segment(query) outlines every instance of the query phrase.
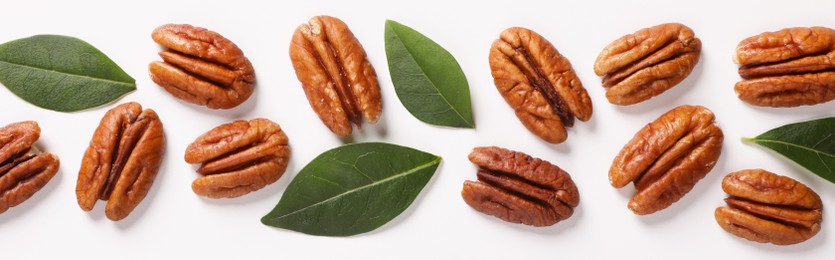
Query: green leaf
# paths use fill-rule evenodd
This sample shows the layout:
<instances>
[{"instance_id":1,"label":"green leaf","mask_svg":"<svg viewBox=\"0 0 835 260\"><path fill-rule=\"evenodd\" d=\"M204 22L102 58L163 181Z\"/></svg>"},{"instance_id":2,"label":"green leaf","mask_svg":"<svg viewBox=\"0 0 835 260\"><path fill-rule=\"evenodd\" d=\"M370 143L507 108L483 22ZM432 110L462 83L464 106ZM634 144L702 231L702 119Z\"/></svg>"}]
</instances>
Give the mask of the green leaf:
<instances>
[{"instance_id":1,"label":"green leaf","mask_svg":"<svg viewBox=\"0 0 835 260\"><path fill-rule=\"evenodd\" d=\"M432 176L441 161L440 157L410 148L384 143L359 143L345 145L328 151L320 155L303 168L291 182L276 207L261 219L263 224L314 235L335 236L348 236L371 231L385 224L404 211L413 201Z\"/></svg>"},{"instance_id":2,"label":"green leaf","mask_svg":"<svg viewBox=\"0 0 835 260\"><path fill-rule=\"evenodd\" d=\"M16 95L34 105L55 111L70 112L96 107L114 100L136 89L135 80L99 50L84 41L71 37L55 35L38 35L5 43L0 46L0 82Z\"/></svg>"},{"instance_id":3,"label":"green leaf","mask_svg":"<svg viewBox=\"0 0 835 260\"><path fill-rule=\"evenodd\" d=\"M785 125L768 131L754 138L743 138L743 142L755 143L759 145L775 151L790 159L815 174L831 182L835 183L835 117L819 119Z\"/></svg>"},{"instance_id":4,"label":"green leaf","mask_svg":"<svg viewBox=\"0 0 835 260\"><path fill-rule=\"evenodd\" d=\"M395 90L401 102L410 113L418 119L429 124L465 128L475 128L472 115L469 88L466 78L458 63L450 53L433 41L415 30L391 20L387 20L385 24L385 45L389 68Z\"/></svg>"}]
</instances>

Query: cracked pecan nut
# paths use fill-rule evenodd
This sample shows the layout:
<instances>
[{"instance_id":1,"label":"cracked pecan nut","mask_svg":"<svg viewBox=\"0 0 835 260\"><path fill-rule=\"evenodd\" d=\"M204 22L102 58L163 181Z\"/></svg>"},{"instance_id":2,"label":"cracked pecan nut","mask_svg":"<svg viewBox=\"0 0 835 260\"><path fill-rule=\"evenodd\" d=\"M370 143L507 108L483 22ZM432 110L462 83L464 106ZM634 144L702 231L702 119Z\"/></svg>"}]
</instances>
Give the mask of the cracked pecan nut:
<instances>
[{"instance_id":1,"label":"cracked pecan nut","mask_svg":"<svg viewBox=\"0 0 835 260\"><path fill-rule=\"evenodd\" d=\"M267 119L259 118L248 121L240 120L219 126L203 134L187 147L185 154L185 161L189 163L202 163L201 167L196 171L204 176L197 179L192 183L192 189L198 195L213 198L232 198L241 196L260 189L278 180L285 172L291 153L288 142L288 138L282 130L279 125Z\"/></svg>"},{"instance_id":2,"label":"cracked pecan nut","mask_svg":"<svg viewBox=\"0 0 835 260\"><path fill-rule=\"evenodd\" d=\"M594 65L594 70L597 75L603 77L602 84L607 89L606 96L610 103L618 105L631 105L647 100L664 92L684 80L692 71L699 60L701 49L701 41L694 36L694 32L687 26L677 23L667 23L639 30L633 34L626 35L609 44L598 56Z\"/></svg>"},{"instance_id":3,"label":"cracked pecan nut","mask_svg":"<svg viewBox=\"0 0 835 260\"><path fill-rule=\"evenodd\" d=\"M822 219L822 203L819 195L806 186L789 177L779 175L760 169L749 169L730 173L723 179L722 188L730 196L725 199L727 206L720 207L715 210L715 217L718 224L726 231L739 237L756 242L780 245L787 245L799 243L809 239L819 232Z\"/></svg>"},{"instance_id":4,"label":"cracked pecan nut","mask_svg":"<svg viewBox=\"0 0 835 260\"><path fill-rule=\"evenodd\" d=\"M105 211L107 218L116 221L127 217L144 198L148 192L157 174L164 153L165 141L162 124L156 113L151 109L142 110L141 104L131 102L117 106L106 113L94 133L88 148L84 154L79 172L76 189L77 202L84 211L91 211L98 199L107 200Z\"/></svg>"},{"instance_id":5,"label":"cracked pecan nut","mask_svg":"<svg viewBox=\"0 0 835 260\"><path fill-rule=\"evenodd\" d=\"M310 19L308 24L299 25L293 36L289 51L294 69L311 106L325 125L334 133L341 137L349 136L352 132L352 123L360 128L363 119L371 124L377 122L382 109L381 95L375 70L366 58L366 53L362 46L344 22L336 18L327 16L317 16Z\"/></svg>"},{"instance_id":6,"label":"cracked pecan nut","mask_svg":"<svg viewBox=\"0 0 835 260\"><path fill-rule=\"evenodd\" d=\"M550 143L561 143L567 139L566 127L573 126L575 117L582 121L587 121L592 116L592 103L587 93L568 60L560 54L550 42L535 32L524 28L513 27L502 31L499 38L493 42L489 56L489 61L494 82L498 90L526 128L542 139Z\"/></svg>"},{"instance_id":7,"label":"cracked pecan nut","mask_svg":"<svg viewBox=\"0 0 835 260\"><path fill-rule=\"evenodd\" d=\"M149 64L149 73L152 80L174 96L187 102L208 107L212 109L227 109L235 107L247 100L253 94L255 78L254 69L250 62L236 45L219 34L206 29L184 24L168 24L156 28L152 34L153 40L168 49L159 53L164 62L155 61Z\"/></svg>"},{"instance_id":8,"label":"cracked pecan nut","mask_svg":"<svg viewBox=\"0 0 835 260\"><path fill-rule=\"evenodd\" d=\"M532 157L524 153L497 147L477 147L469 155L469 160L480 168L477 173L478 181L465 181L461 194L465 202L473 208L483 213L497 217L505 221L535 226L550 226L570 217L579 203L579 193L569 174L557 166L552 164L547 161Z\"/></svg>"},{"instance_id":9,"label":"cracked pecan nut","mask_svg":"<svg viewBox=\"0 0 835 260\"><path fill-rule=\"evenodd\" d=\"M738 71L743 80L735 84L735 91L741 100L750 104L759 106L782 107L792 107L804 105L812 105L827 102L835 99L835 30L823 27L798 27L789 28L774 32L768 32L748 38L740 42L736 49L735 61L741 65Z\"/></svg>"},{"instance_id":10,"label":"cracked pecan nut","mask_svg":"<svg viewBox=\"0 0 835 260\"><path fill-rule=\"evenodd\" d=\"M714 114L705 107L684 105L672 109L638 131L616 156L609 171L609 179L612 187L620 188L633 181L637 192L629 201L628 208L638 215L650 214L668 207L689 192L715 165L720 155L724 135L714 121Z\"/></svg>"},{"instance_id":11,"label":"cracked pecan nut","mask_svg":"<svg viewBox=\"0 0 835 260\"><path fill-rule=\"evenodd\" d=\"M60 165L59 160L55 155L40 151L32 145L40 138L40 129L37 123L33 121L26 121L10 124L0 128L0 214L5 212L11 207L17 206L27 200L43 187L55 176Z\"/></svg>"}]
</instances>

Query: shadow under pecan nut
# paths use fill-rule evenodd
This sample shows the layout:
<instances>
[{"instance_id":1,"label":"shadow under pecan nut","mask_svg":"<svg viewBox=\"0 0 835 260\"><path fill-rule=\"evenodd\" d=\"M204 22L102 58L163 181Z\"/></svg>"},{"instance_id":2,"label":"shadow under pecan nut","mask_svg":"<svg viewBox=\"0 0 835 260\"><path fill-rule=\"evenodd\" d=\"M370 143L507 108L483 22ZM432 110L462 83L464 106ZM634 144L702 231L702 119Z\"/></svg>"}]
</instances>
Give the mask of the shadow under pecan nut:
<instances>
[{"instance_id":1,"label":"shadow under pecan nut","mask_svg":"<svg viewBox=\"0 0 835 260\"><path fill-rule=\"evenodd\" d=\"M255 78L254 70L250 62L236 45L219 34L206 29L183 24L168 24L156 28L152 34L153 40L168 49L159 53L164 62L155 61L149 64L149 72L152 80L176 97L190 103L206 106L213 109L227 109L235 107L247 100L253 94Z\"/></svg>"},{"instance_id":2,"label":"shadow under pecan nut","mask_svg":"<svg viewBox=\"0 0 835 260\"><path fill-rule=\"evenodd\" d=\"M109 219L116 221L127 217L144 198L155 180L164 153L165 141L162 124L157 114L151 109L142 110L141 104L131 102L117 106L106 113L94 133L89 146L83 156L76 186L77 203L85 211L91 211L98 199L107 200L105 214Z\"/></svg>"},{"instance_id":3,"label":"shadow under pecan nut","mask_svg":"<svg viewBox=\"0 0 835 260\"><path fill-rule=\"evenodd\" d=\"M748 38L740 42L736 49L735 61L740 64L739 73L743 80L735 84L735 90L741 100L753 105L776 107L792 107L804 105L812 105L830 101L835 99L835 30L823 27L796 27L773 32L768 32Z\"/></svg>"},{"instance_id":4,"label":"shadow under pecan nut","mask_svg":"<svg viewBox=\"0 0 835 260\"><path fill-rule=\"evenodd\" d=\"M690 28L678 23L667 23L639 30L633 34L626 35L609 44L599 55L594 65L595 73L603 78L603 87L607 88L606 96L610 103L620 105L630 105L647 100L664 92L681 82L690 74L700 58L701 42Z\"/></svg>"},{"instance_id":5,"label":"shadow under pecan nut","mask_svg":"<svg viewBox=\"0 0 835 260\"><path fill-rule=\"evenodd\" d=\"M343 137L351 134L353 124L360 128L363 118L370 123L377 122L382 109L380 89L375 70L366 58L366 53L362 46L344 22L336 18L327 16L317 16L310 19L308 24L303 24L296 29L289 50L294 69L312 108L327 127L336 134Z\"/></svg>"},{"instance_id":6,"label":"shadow under pecan nut","mask_svg":"<svg viewBox=\"0 0 835 260\"><path fill-rule=\"evenodd\" d=\"M546 161L518 152L496 147L477 147L469 154L469 160L479 167L477 175L478 181L465 181L462 192L462 196L465 202L476 210L489 215L495 216L505 221L535 226L550 226L568 218L573 214L573 209L579 205L579 194L576 186L567 173L558 167Z\"/></svg>"},{"instance_id":7,"label":"shadow under pecan nut","mask_svg":"<svg viewBox=\"0 0 835 260\"><path fill-rule=\"evenodd\" d=\"M43 153L36 149L33 145L40 137L40 129L37 123L33 121L25 121L8 125L0 128L0 213L3 213L9 209L22 203L28 199L47 184L56 174L60 164L57 156L50 153Z\"/></svg>"},{"instance_id":8,"label":"shadow under pecan nut","mask_svg":"<svg viewBox=\"0 0 835 260\"><path fill-rule=\"evenodd\" d=\"M185 154L185 160L189 163L202 163L201 167L196 171L204 176L197 179L192 183L192 189L198 195L213 198L229 198L238 197L260 189L277 181L284 173L288 164L291 153L287 137L278 124L267 119L259 118L248 121L240 120L219 126L202 135L187 147Z\"/></svg>"},{"instance_id":9,"label":"shadow under pecan nut","mask_svg":"<svg viewBox=\"0 0 835 260\"><path fill-rule=\"evenodd\" d=\"M689 192L715 165L720 155L724 136L721 130L714 122L714 114L709 110L701 106L689 106L685 105L672 109L638 131L616 156L609 171L609 180L613 187L620 188L633 181L637 192L628 203L628 208L638 215L650 214L668 207Z\"/></svg>"},{"instance_id":10,"label":"shadow under pecan nut","mask_svg":"<svg viewBox=\"0 0 835 260\"><path fill-rule=\"evenodd\" d=\"M715 209L715 216L717 223L726 231L740 237L756 242L780 245L787 245L799 243L809 239L819 232L822 219L822 203L819 195L806 186L788 177L782 176L760 169L751 169L730 173L723 179L722 188L730 196L724 200L729 205Z\"/></svg>"},{"instance_id":11,"label":"shadow under pecan nut","mask_svg":"<svg viewBox=\"0 0 835 260\"><path fill-rule=\"evenodd\" d=\"M490 66L495 85L505 100L514 110L517 116L527 129L545 141L552 143L561 143L567 139L566 127L573 126L575 117L582 121L587 121L592 116L592 103L587 93L568 60L560 54L552 44L537 33L527 29L515 27L504 30L500 35L500 39L493 42L489 56Z\"/></svg>"}]
</instances>

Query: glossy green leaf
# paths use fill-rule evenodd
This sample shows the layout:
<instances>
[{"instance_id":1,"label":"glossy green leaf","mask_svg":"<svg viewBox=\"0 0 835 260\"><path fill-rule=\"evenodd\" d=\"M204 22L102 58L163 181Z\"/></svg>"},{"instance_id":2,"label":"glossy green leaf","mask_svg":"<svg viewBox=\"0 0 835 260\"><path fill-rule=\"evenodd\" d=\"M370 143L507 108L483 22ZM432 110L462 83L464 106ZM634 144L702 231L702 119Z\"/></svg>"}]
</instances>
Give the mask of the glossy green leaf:
<instances>
[{"instance_id":1,"label":"glossy green leaf","mask_svg":"<svg viewBox=\"0 0 835 260\"><path fill-rule=\"evenodd\" d=\"M438 44L413 29L388 19L385 24L385 46L391 78L396 92L401 102L408 111L418 119L429 124L464 128L475 128L472 115L469 88L466 78L458 63L452 55Z\"/></svg>"},{"instance_id":2,"label":"glossy green leaf","mask_svg":"<svg viewBox=\"0 0 835 260\"><path fill-rule=\"evenodd\" d=\"M135 80L99 50L84 41L71 37L55 35L39 35L16 40L0 45L0 82L12 92L24 100L39 107L57 111L68 112L81 110L99 106L112 101L136 89Z\"/></svg>"},{"instance_id":3,"label":"glossy green leaf","mask_svg":"<svg viewBox=\"0 0 835 260\"><path fill-rule=\"evenodd\" d=\"M318 156L302 169L291 182L277 205L273 210L261 219L263 224L314 235L335 236L348 236L371 231L385 224L400 214L408 207L431 178L441 161L440 157L414 149L386 143L358 143L345 145L328 151Z\"/></svg>"},{"instance_id":4,"label":"glossy green leaf","mask_svg":"<svg viewBox=\"0 0 835 260\"><path fill-rule=\"evenodd\" d=\"M743 138L743 142L755 143L759 145L775 151L790 159L815 174L831 182L835 183L835 117L819 119L785 125L768 131L754 138Z\"/></svg>"}]
</instances>

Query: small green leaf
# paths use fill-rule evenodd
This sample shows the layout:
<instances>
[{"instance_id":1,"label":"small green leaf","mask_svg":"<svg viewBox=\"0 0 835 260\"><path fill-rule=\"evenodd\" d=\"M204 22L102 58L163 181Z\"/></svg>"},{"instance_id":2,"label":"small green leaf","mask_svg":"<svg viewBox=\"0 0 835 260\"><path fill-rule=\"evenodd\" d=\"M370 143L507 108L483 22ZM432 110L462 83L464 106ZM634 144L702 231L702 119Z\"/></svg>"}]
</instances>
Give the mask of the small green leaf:
<instances>
[{"instance_id":1,"label":"small green leaf","mask_svg":"<svg viewBox=\"0 0 835 260\"><path fill-rule=\"evenodd\" d=\"M0 45L0 82L16 95L34 105L55 111L70 112L96 107L112 101L136 89L135 80L126 73L116 64L96 48L85 42L76 38L56 35L38 35L8 42Z\"/></svg>"},{"instance_id":2,"label":"small green leaf","mask_svg":"<svg viewBox=\"0 0 835 260\"><path fill-rule=\"evenodd\" d=\"M775 151L792 160L813 173L831 182L835 183L835 117L819 119L785 125L768 131L754 138L743 138L743 142L755 143L759 145Z\"/></svg>"},{"instance_id":3,"label":"small green leaf","mask_svg":"<svg viewBox=\"0 0 835 260\"><path fill-rule=\"evenodd\" d=\"M263 224L314 235L335 236L348 236L371 231L385 224L404 211L413 201L432 176L441 161L440 157L410 148L384 143L359 143L345 145L328 151L318 156L302 169L289 185L276 207L261 219Z\"/></svg>"},{"instance_id":4,"label":"small green leaf","mask_svg":"<svg viewBox=\"0 0 835 260\"><path fill-rule=\"evenodd\" d=\"M457 61L449 52L433 41L415 30L391 20L387 20L385 24L385 45L390 73L395 90L404 107L414 116L418 119L429 124L464 128L475 128L472 115L469 88L466 78Z\"/></svg>"}]
</instances>

